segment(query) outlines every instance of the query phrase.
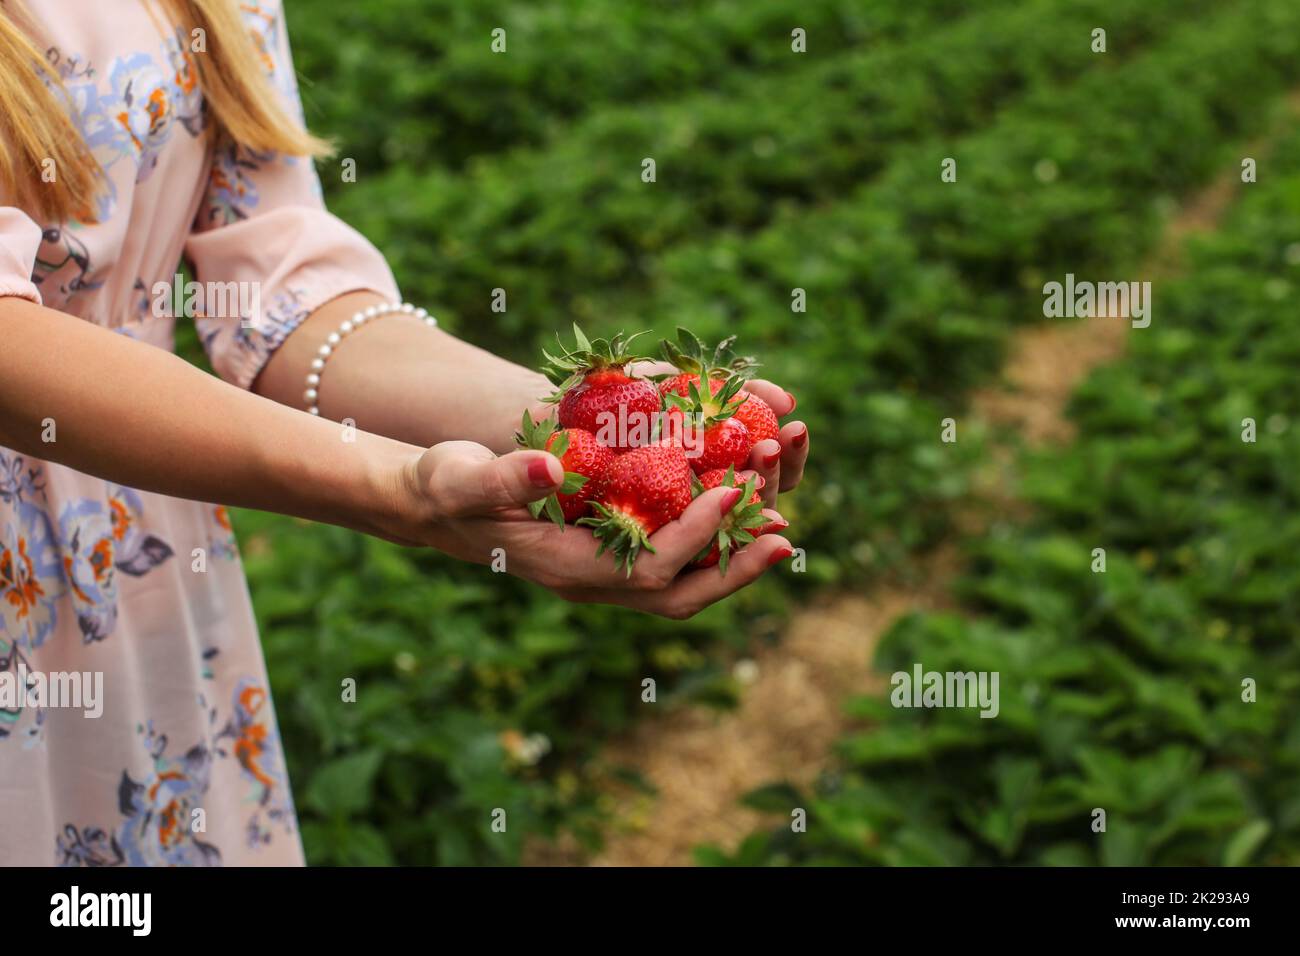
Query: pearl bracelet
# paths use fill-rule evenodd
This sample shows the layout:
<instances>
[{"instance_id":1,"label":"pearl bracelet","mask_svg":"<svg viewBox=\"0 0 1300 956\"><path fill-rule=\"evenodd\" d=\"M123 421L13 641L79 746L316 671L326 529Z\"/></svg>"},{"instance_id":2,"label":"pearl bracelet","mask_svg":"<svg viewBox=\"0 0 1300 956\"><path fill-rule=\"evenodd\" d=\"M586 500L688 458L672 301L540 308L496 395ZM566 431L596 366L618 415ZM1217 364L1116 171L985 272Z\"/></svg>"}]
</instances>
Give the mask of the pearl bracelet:
<instances>
[{"instance_id":1,"label":"pearl bracelet","mask_svg":"<svg viewBox=\"0 0 1300 956\"><path fill-rule=\"evenodd\" d=\"M354 314L351 318L342 322L337 331L331 333L318 351L318 357L311 362L310 370L306 378L306 388L304 398L308 405L309 414L319 416L318 393L322 371L326 362L344 338L370 321L388 314L408 314L420 319L429 327L436 327L438 321L423 308L417 308L411 304L403 302L371 306Z\"/></svg>"}]
</instances>

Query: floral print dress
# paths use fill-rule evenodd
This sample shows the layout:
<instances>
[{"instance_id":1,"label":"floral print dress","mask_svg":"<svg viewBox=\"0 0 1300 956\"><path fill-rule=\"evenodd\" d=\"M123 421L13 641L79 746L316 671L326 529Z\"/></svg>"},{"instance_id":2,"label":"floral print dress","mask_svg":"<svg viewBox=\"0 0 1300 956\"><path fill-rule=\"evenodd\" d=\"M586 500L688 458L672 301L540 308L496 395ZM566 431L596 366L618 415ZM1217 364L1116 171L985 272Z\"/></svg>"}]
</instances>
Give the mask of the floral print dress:
<instances>
[{"instance_id":1,"label":"floral print dress","mask_svg":"<svg viewBox=\"0 0 1300 956\"><path fill-rule=\"evenodd\" d=\"M295 865L304 862L291 794L248 591L227 514L221 506L143 493L0 447L0 865ZM205 133L209 120L196 80L191 38L174 30L157 0L43 0L26 5L40 28L36 41L66 85L67 107L108 177L95 224L38 222L0 193L0 296L22 296L161 348L172 349L174 322L153 293L157 283L172 283L184 256L199 283L259 283L261 315L194 320L217 374L246 389L288 334L318 306L347 291L372 290L395 299L399 294L382 256L363 238L324 210L314 168L308 160L217 147ZM274 85L302 116L279 0L239 0ZM148 382L115 382L112 368L85 368L108 387L148 389ZM66 705L91 703L96 674L102 676L97 707ZM82 678L81 698L69 689Z\"/></svg>"}]
</instances>

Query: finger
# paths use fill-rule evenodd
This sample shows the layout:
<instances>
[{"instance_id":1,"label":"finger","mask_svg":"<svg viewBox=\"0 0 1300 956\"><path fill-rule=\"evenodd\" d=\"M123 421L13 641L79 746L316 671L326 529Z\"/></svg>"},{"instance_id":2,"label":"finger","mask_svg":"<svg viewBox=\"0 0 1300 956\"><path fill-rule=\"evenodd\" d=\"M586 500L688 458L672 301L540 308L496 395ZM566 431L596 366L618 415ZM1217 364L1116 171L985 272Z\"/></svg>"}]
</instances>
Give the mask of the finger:
<instances>
[{"instance_id":1,"label":"finger","mask_svg":"<svg viewBox=\"0 0 1300 956\"><path fill-rule=\"evenodd\" d=\"M778 417L782 417L791 413L795 410L797 403L794 396L777 385L769 381L760 379L754 379L745 383L743 390L757 396L770 406Z\"/></svg>"},{"instance_id":2,"label":"finger","mask_svg":"<svg viewBox=\"0 0 1300 956\"><path fill-rule=\"evenodd\" d=\"M764 503L770 507L775 505L778 492L780 489L782 446L776 439L764 439L753 446L748 464L751 469L764 479L761 493Z\"/></svg>"},{"instance_id":3,"label":"finger","mask_svg":"<svg viewBox=\"0 0 1300 956\"><path fill-rule=\"evenodd\" d=\"M789 491L801 482L809 452L809 432L805 423L796 421L787 424L780 429L779 439L782 448L779 492Z\"/></svg>"},{"instance_id":4,"label":"finger","mask_svg":"<svg viewBox=\"0 0 1300 956\"><path fill-rule=\"evenodd\" d=\"M657 583L664 587L675 578L679 571L713 541L723 517L735 504L743 492L740 488L719 487L703 493L691 503L678 519L663 526L650 539L655 553L642 552L633 570L634 584Z\"/></svg>"},{"instance_id":5,"label":"finger","mask_svg":"<svg viewBox=\"0 0 1300 956\"><path fill-rule=\"evenodd\" d=\"M499 457L483 446L468 442L447 442L433 447L425 456L430 459L428 485L441 513L450 516L470 516L519 507L557 491L564 479L562 464L554 455L539 451L518 451Z\"/></svg>"},{"instance_id":6,"label":"finger","mask_svg":"<svg viewBox=\"0 0 1300 956\"><path fill-rule=\"evenodd\" d=\"M502 545L512 573L554 589L629 589L627 573L608 553L597 554L599 543L587 528L568 525L562 528L550 522L532 518L526 511L516 511L519 520L508 525L500 515L481 518L469 523L471 544L484 540L501 541L502 530L508 530L509 535ZM638 561L650 556L644 552Z\"/></svg>"},{"instance_id":7,"label":"finger","mask_svg":"<svg viewBox=\"0 0 1300 956\"><path fill-rule=\"evenodd\" d=\"M783 531L789 527L789 522L778 512L772 509L763 508L762 512L763 516L768 519L766 524L759 527L754 533L756 538L758 537Z\"/></svg>"},{"instance_id":8,"label":"finger","mask_svg":"<svg viewBox=\"0 0 1300 956\"><path fill-rule=\"evenodd\" d=\"M626 591L659 590L669 586L682 568L712 543L725 510L729 510L743 493L742 489L721 487L707 491L694 500L678 519L663 526L649 539L654 551L642 548L637 555L630 575L609 553L598 553L599 544L586 528L569 526L561 529L550 523L530 519L526 511L516 510L519 521L509 526L510 540L505 549L514 573L556 589L616 589ZM499 535L505 526L501 514L477 519L472 526L485 528L483 535Z\"/></svg>"},{"instance_id":9,"label":"finger","mask_svg":"<svg viewBox=\"0 0 1300 956\"><path fill-rule=\"evenodd\" d=\"M658 592L607 593L608 603L613 603L675 619L685 619L759 579L767 569L793 555L793 547L784 537L774 534L761 537L731 557L725 575L716 566L688 572L677 579L670 587Z\"/></svg>"}]
</instances>

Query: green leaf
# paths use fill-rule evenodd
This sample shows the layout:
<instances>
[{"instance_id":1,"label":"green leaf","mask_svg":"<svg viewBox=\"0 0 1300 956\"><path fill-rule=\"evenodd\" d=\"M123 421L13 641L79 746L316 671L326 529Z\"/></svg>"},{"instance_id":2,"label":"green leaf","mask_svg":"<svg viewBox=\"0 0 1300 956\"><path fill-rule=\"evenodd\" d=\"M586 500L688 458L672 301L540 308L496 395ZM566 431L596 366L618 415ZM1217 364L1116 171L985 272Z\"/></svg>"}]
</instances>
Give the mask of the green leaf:
<instances>
[{"instance_id":1,"label":"green leaf","mask_svg":"<svg viewBox=\"0 0 1300 956\"><path fill-rule=\"evenodd\" d=\"M590 342L575 321L573 328L577 345L577 350L585 352L591 351L592 347Z\"/></svg>"},{"instance_id":2,"label":"green leaf","mask_svg":"<svg viewBox=\"0 0 1300 956\"><path fill-rule=\"evenodd\" d=\"M584 487L588 480L587 476L574 472L565 472L564 480L559 493L567 495L572 495L577 493Z\"/></svg>"},{"instance_id":3,"label":"green leaf","mask_svg":"<svg viewBox=\"0 0 1300 956\"><path fill-rule=\"evenodd\" d=\"M1271 833L1271 823L1264 819L1255 819L1234 833L1226 845L1223 856L1223 865L1232 867L1247 865Z\"/></svg>"},{"instance_id":4,"label":"green leaf","mask_svg":"<svg viewBox=\"0 0 1300 956\"><path fill-rule=\"evenodd\" d=\"M773 783L751 790L742 797L740 802L745 806L760 812L790 814L793 809L804 805L806 800L793 785L786 783Z\"/></svg>"},{"instance_id":5,"label":"green leaf","mask_svg":"<svg viewBox=\"0 0 1300 956\"><path fill-rule=\"evenodd\" d=\"M358 867L386 867L393 866L395 861L389 845L383 834L376 828L368 824L351 822L335 834L334 852L340 865Z\"/></svg>"},{"instance_id":6,"label":"green leaf","mask_svg":"<svg viewBox=\"0 0 1300 956\"><path fill-rule=\"evenodd\" d=\"M563 511L556 495L552 494L545 499L545 510L547 515L554 523L563 528L565 525Z\"/></svg>"},{"instance_id":7,"label":"green leaf","mask_svg":"<svg viewBox=\"0 0 1300 956\"><path fill-rule=\"evenodd\" d=\"M343 817L363 811L370 804L372 783L383 759L382 751L366 750L335 759L318 769L312 777L306 792L306 804L327 816Z\"/></svg>"}]
</instances>

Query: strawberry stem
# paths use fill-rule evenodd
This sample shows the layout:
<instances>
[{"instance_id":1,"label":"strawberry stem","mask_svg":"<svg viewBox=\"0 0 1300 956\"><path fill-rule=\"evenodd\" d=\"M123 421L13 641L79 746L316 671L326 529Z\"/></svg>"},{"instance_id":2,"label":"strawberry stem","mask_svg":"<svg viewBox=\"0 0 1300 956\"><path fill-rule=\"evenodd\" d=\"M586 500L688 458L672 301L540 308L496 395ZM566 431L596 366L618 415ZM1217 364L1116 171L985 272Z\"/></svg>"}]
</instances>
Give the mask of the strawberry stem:
<instances>
[{"instance_id":1,"label":"strawberry stem","mask_svg":"<svg viewBox=\"0 0 1300 956\"><path fill-rule=\"evenodd\" d=\"M736 336L730 336L719 342L710 355L709 350L695 334L682 327L677 328L677 342L662 338L660 345L661 356L681 372L697 374L703 379L722 378L734 375L744 380L752 377L759 363L751 356L736 356L732 349Z\"/></svg>"},{"instance_id":2,"label":"strawberry stem","mask_svg":"<svg viewBox=\"0 0 1300 956\"><path fill-rule=\"evenodd\" d=\"M599 543L597 556L608 550L614 555L616 566L625 568L626 575L630 577L635 562L641 550L656 553L642 525L634 516L593 501L592 506L597 516L580 518L577 524L590 527Z\"/></svg>"},{"instance_id":3,"label":"strawberry stem","mask_svg":"<svg viewBox=\"0 0 1300 956\"><path fill-rule=\"evenodd\" d=\"M603 369L621 370L627 365L644 357L631 351L631 343L643 333L625 337L621 331L608 340L602 338L588 339L576 323L573 327L576 345L572 350L559 341L558 354L542 351L547 364L543 370L558 384L556 393L547 398L548 402L557 402L565 391L583 380L587 374Z\"/></svg>"}]
</instances>

